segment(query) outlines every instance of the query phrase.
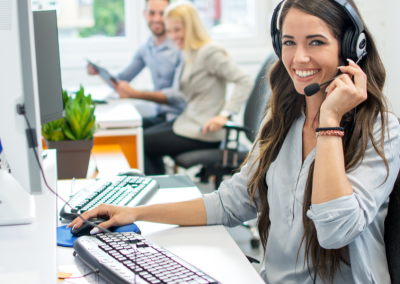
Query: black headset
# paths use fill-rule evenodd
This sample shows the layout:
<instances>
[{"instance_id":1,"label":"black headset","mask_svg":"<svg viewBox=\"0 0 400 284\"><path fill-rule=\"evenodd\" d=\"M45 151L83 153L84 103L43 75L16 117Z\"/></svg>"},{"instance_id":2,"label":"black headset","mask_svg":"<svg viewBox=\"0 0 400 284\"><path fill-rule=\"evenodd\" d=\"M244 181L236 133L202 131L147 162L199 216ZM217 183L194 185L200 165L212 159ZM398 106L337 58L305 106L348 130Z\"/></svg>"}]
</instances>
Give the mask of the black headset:
<instances>
[{"instance_id":1,"label":"black headset","mask_svg":"<svg viewBox=\"0 0 400 284\"><path fill-rule=\"evenodd\" d=\"M350 4L345 0L330 0L339 4L350 18L354 26L349 27L345 32L343 37L342 44L341 52L344 59L351 59L356 62L366 50L367 46L367 41L364 27L360 18L356 12ZM286 0L282 0L275 9L272 17L271 26L271 34L273 47L276 54L282 61L282 43L280 30L279 23L281 12L285 4Z\"/></svg>"}]
</instances>

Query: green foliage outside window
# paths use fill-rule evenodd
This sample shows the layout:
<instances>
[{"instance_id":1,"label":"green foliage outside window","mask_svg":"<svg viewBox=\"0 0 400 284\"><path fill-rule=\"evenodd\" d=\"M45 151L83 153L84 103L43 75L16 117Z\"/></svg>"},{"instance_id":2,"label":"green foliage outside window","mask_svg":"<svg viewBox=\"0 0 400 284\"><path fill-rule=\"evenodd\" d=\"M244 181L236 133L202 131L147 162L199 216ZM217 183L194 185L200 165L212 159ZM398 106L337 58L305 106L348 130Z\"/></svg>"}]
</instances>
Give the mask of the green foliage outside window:
<instances>
[{"instance_id":1,"label":"green foliage outside window","mask_svg":"<svg viewBox=\"0 0 400 284\"><path fill-rule=\"evenodd\" d=\"M125 26L125 17L124 0L94 0L93 5L95 24L93 27L80 29L79 34L80 38L87 38L93 36L108 36L106 37L124 36Z\"/></svg>"}]
</instances>

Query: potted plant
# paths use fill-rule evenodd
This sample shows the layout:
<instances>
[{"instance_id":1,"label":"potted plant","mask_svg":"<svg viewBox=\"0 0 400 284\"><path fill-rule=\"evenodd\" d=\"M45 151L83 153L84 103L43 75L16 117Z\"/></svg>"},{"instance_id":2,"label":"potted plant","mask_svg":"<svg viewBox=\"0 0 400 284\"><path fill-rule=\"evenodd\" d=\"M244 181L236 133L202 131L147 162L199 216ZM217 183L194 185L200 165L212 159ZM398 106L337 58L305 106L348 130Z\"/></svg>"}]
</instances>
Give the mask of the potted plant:
<instances>
[{"instance_id":1,"label":"potted plant","mask_svg":"<svg viewBox=\"0 0 400 284\"><path fill-rule=\"evenodd\" d=\"M67 92L63 90L63 95L65 114L64 118L49 123L42 126L42 134L45 140L46 146L50 149L57 149L58 179L86 178L91 150L93 147L93 136L96 128L95 123L95 114L94 116L95 107L92 102L91 95L85 96L83 87L81 86L79 91L76 93L74 98L69 96Z\"/></svg>"}]
</instances>

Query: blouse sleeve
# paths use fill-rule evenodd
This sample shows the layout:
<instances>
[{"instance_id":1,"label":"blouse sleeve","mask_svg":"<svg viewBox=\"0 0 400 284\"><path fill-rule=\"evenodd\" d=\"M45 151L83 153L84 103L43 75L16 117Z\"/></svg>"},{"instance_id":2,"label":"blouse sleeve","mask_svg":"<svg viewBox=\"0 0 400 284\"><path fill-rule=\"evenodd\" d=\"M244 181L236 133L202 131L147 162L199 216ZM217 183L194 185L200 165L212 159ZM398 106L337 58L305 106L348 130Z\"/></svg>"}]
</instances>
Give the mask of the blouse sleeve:
<instances>
[{"instance_id":1,"label":"blouse sleeve","mask_svg":"<svg viewBox=\"0 0 400 284\"><path fill-rule=\"evenodd\" d=\"M235 83L235 89L231 99L225 102L224 109L237 113L241 110L240 109L244 102L246 102L249 96L254 85L254 83L250 76L243 72L239 67L226 53L221 47L215 46L213 47L215 48L209 49L208 53L205 58L205 67L209 73L218 77L228 82Z\"/></svg>"},{"instance_id":2,"label":"blouse sleeve","mask_svg":"<svg viewBox=\"0 0 400 284\"><path fill-rule=\"evenodd\" d=\"M242 168L239 173L237 173L229 180L222 182L218 190L210 194L203 195L203 200L205 205L207 217L207 225L224 225L228 227L234 227L246 221L251 220L257 217L257 211L254 202L250 202L250 196L247 191L247 185L249 180L258 166L258 162L252 166L259 152L259 146L257 141L248 162ZM264 125L269 115L268 114L261 124L261 128ZM258 193L256 193L253 200L259 200Z\"/></svg>"},{"instance_id":3,"label":"blouse sleeve","mask_svg":"<svg viewBox=\"0 0 400 284\"><path fill-rule=\"evenodd\" d=\"M399 172L400 164L400 129L399 122L394 115L388 114L388 127L389 131L385 131L384 146L384 153L388 163L389 169L389 173L387 173L385 165L382 159L374 149L371 141L369 141L364 157L359 165L347 172L347 177L353 188L353 194L349 196L345 196L328 202L312 205L307 215L315 224L320 245L327 249L337 249L347 245L364 232L365 228L373 222L381 206L387 201ZM379 148L381 144L381 136L382 132L380 119L379 115L374 126L373 135Z\"/></svg>"}]
</instances>

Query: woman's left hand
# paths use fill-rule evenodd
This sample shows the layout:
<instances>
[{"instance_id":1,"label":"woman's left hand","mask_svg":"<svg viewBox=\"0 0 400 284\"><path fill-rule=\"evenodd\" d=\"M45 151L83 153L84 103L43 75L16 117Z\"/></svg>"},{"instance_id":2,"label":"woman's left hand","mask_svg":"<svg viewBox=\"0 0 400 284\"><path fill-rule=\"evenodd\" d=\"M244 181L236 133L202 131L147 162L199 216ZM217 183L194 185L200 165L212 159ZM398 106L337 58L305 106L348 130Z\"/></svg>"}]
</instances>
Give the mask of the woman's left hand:
<instances>
[{"instance_id":1,"label":"woman's left hand","mask_svg":"<svg viewBox=\"0 0 400 284\"><path fill-rule=\"evenodd\" d=\"M117 84L113 83L115 91L120 95L120 98L136 98L137 91L130 86L129 82L125 81L118 81L118 83Z\"/></svg>"},{"instance_id":2,"label":"woman's left hand","mask_svg":"<svg viewBox=\"0 0 400 284\"><path fill-rule=\"evenodd\" d=\"M366 100L368 96L367 93L367 76L359 66L349 59L349 66L339 67L343 75L334 80L327 89L327 97L321 106L320 125L322 127L328 127L339 126L341 120L344 114L345 114ZM354 84L350 77L350 76L354 77Z\"/></svg>"},{"instance_id":3,"label":"woman's left hand","mask_svg":"<svg viewBox=\"0 0 400 284\"><path fill-rule=\"evenodd\" d=\"M219 115L212 118L206 122L202 129L202 134L206 134L209 131L217 131L221 130L228 120L228 118L223 117Z\"/></svg>"}]
</instances>

